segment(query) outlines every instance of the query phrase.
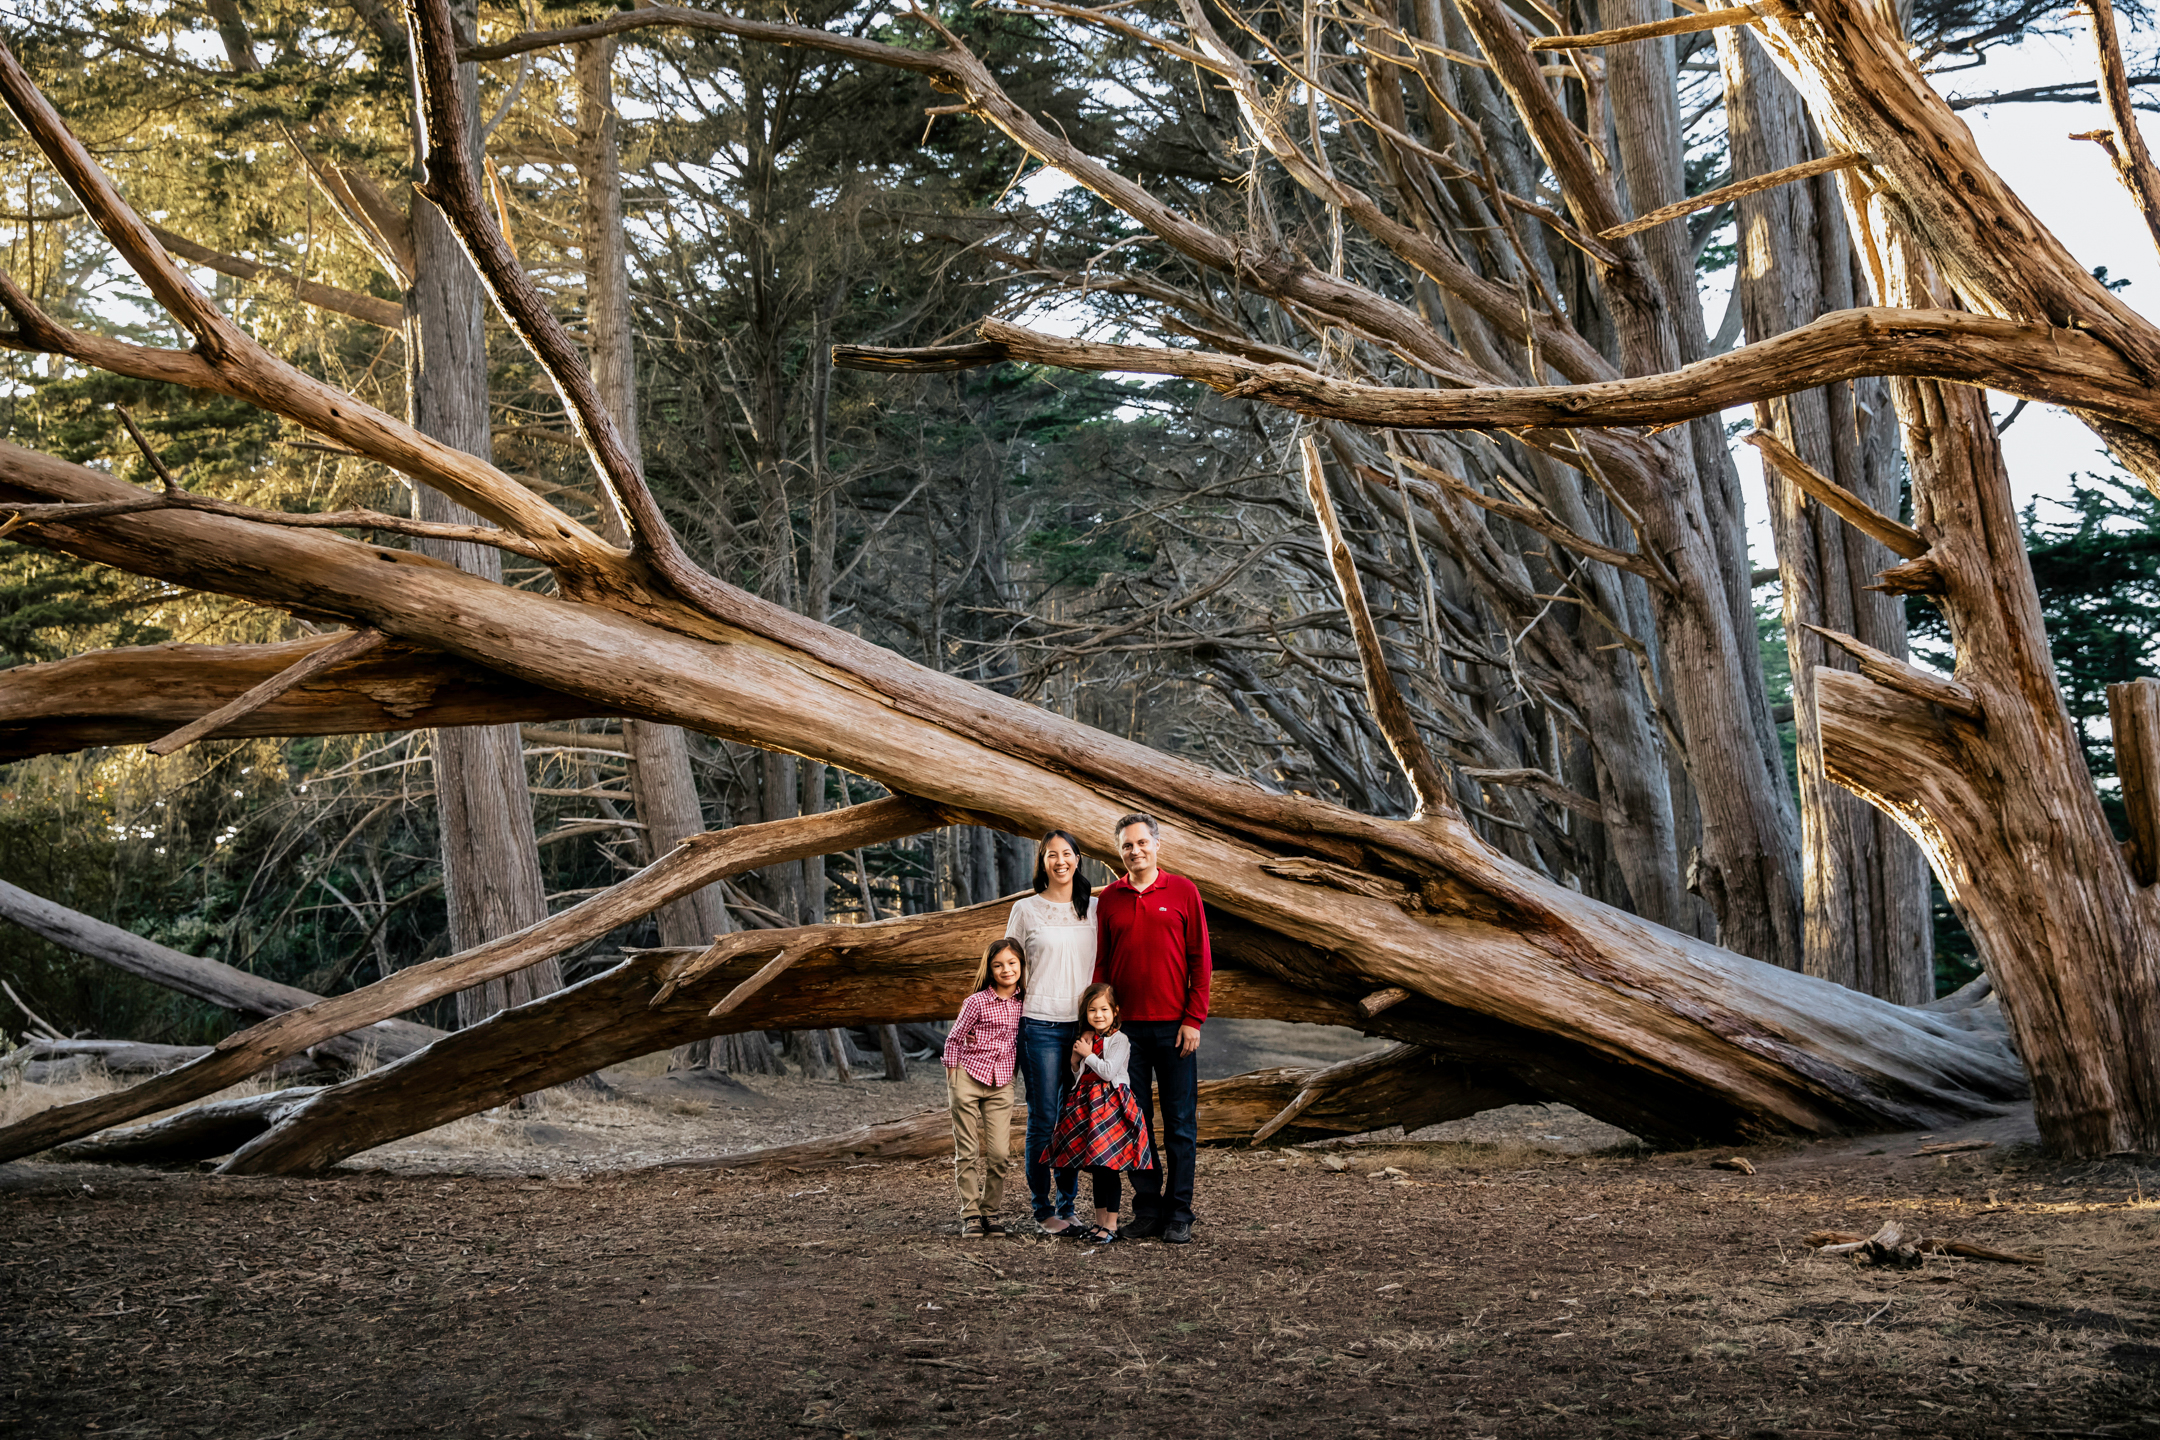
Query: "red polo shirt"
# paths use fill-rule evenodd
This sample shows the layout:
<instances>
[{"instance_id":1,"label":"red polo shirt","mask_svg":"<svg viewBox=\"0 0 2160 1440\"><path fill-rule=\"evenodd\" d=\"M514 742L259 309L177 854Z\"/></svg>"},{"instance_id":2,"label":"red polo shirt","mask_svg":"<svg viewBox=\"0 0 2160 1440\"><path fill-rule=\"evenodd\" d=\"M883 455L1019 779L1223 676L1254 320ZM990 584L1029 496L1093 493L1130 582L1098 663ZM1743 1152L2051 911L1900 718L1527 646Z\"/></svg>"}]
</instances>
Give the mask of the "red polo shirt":
<instances>
[{"instance_id":1,"label":"red polo shirt","mask_svg":"<svg viewBox=\"0 0 2160 1440\"><path fill-rule=\"evenodd\" d=\"M1154 883L1141 893L1123 876L1096 894L1097 956L1094 978L1114 985L1123 1020L1144 1022L1175 1021L1198 1028L1207 1017L1212 966L1209 938L1201 897L1190 879L1160 870Z\"/></svg>"}]
</instances>

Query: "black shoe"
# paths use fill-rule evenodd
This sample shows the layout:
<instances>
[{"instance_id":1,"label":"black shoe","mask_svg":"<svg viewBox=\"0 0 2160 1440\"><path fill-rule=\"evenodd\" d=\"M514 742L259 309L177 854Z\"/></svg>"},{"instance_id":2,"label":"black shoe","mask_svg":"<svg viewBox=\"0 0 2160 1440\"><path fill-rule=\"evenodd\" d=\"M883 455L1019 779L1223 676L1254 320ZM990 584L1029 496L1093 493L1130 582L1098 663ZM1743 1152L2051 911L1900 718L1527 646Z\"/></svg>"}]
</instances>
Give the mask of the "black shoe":
<instances>
[{"instance_id":1,"label":"black shoe","mask_svg":"<svg viewBox=\"0 0 2160 1440\"><path fill-rule=\"evenodd\" d=\"M1133 1220L1122 1228L1122 1233L1126 1239L1147 1239L1158 1238L1164 1234L1164 1220L1158 1215L1146 1215L1136 1214Z\"/></svg>"},{"instance_id":2,"label":"black shoe","mask_svg":"<svg viewBox=\"0 0 2160 1440\"><path fill-rule=\"evenodd\" d=\"M1180 1245L1190 1243L1192 1236L1191 1222L1184 1220L1177 1220L1170 1223L1161 1233L1161 1239L1165 1244Z\"/></svg>"}]
</instances>

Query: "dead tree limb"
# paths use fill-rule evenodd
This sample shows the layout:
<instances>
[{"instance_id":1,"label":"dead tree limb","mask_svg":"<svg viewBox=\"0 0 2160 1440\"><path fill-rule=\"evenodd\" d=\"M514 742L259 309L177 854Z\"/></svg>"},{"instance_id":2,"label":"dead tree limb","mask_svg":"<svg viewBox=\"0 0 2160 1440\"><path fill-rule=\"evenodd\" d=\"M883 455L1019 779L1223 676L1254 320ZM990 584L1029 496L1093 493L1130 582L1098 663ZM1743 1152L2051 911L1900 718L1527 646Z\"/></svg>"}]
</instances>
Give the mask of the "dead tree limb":
<instances>
[{"instance_id":1,"label":"dead tree limb","mask_svg":"<svg viewBox=\"0 0 2160 1440\"><path fill-rule=\"evenodd\" d=\"M727 937L718 948L726 957L693 980L679 982L687 955L648 951L599 977L462 1031L428 1053L324 1092L226 1162L231 1173L301 1173L620 1060L718 1033L771 1028L820 1028L860 1024L869 1019L920 1020L950 1017L966 991L981 947L1004 929L1007 906L996 903L853 926L816 926ZM1530 1067L1536 1040L1449 1032L1426 1016L1428 1031L1472 1052L1462 1057L1402 1046L1348 1070L1356 1084L1319 1104L1293 1137L1354 1133L1396 1123L1421 1125L1551 1093L1507 1073L1508 1062ZM1354 1019L1354 1008L1275 980L1263 967L1281 963L1280 940L1233 921L1219 931L1211 1012L1336 1023ZM719 1020L709 1010L765 962L777 938L797 957L785 974ZM1296 1092L1286 1081L1250 1092L1227 1135L1244 1137ZM1605 1081L1565 1074L1566 1060L1547 1076L1574 1093Z\"/></svg>"},{"instance_id":2,"label":"dead tree limb","mask_svg":"<svg viewBox=\"0 0 2160 1440\"><path fill-rule=\"evenodd\" d=\"M315 1087L296 1087L209 1103L138 1127L113 1131L58 1147L51 1153L54 1160L116 1164L169 1164L194 1162L229 1155L320 1092Z\"/></svg>"}]
</instances>

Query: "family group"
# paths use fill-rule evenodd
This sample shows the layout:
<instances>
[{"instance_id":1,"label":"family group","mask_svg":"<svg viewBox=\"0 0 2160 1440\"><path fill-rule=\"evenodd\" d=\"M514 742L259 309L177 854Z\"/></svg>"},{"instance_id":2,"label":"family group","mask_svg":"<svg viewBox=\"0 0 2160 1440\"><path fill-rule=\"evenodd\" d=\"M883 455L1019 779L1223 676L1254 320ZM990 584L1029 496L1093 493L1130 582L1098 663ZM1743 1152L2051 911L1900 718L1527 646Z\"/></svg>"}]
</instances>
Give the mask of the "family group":
<instances>
[{"instance_id":1,"label":"family group","mask_svg":"<svg viewBox=\"0 0 2160 1440\"><path fill-rule=\"evenodd\" d=\"M1160 869L1160 824L1144 813L1121 818L1114 835L1126 873L1096 894L1081 875L1078 843L1068 831L1053 830L1038 845L1032 893L1015 902L1005 936L990 944L944 1049L952 1117L961 1235L1000 1236L1015 1074L1023 1076L1027 1095L1025 1170L1036 1223L1044 1233L1101 1244L1131 1237L1183 1244L1191 1239L1200 1032L1208 1011L1211 959L1203 904L1192 881ZM1091 1177L1094 1223L1075 1216L1080 1171ZM1132 1220L1120 1229L1121 1175L1131 1176ZM1164 1141L1159 1146L1151 1118L1159 1102Z\"/></svg>"}]
</instances>

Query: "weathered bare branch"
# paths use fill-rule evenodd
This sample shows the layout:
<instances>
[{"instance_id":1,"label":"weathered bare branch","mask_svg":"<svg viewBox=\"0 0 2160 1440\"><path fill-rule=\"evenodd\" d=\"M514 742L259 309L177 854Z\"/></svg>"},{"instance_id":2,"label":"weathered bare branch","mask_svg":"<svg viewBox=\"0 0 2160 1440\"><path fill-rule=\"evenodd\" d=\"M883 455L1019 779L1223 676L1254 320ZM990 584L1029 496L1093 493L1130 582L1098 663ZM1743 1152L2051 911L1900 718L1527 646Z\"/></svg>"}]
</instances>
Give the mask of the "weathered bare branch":
<instances>
[{"instance_id":1,"label":"weathered bare branch","mask_svg":"<svg viewBox=\"0 0 2160 1440\"><path fill-rule=\"evenodd\" d=\"M980 327L984 340L1001 347L1003 359L1092 371L1177 375L1237 397L1259 399L1303 414L1395 429L1525 430L1669 425L1762 399L1870 375L1916 375L1979 386L2121 418L2126 423L2160 423L2160 402L2123 358L2086 335L1956 311L1870 307L1839 312L1778 336L1661 374L1588 385L1415 390L1334 380L1302 367L1263 364L1219 353L1071 340L988 319ZM975 363L990 363L985 347L968 346Z\"/></svg>"},{"instance_id":2,"label":"weathered bare branch","mask_svg":"<svg viewBox=\"0 0 2160 1440\"><path fill-rule=\"evenodd\" d=\"M1446 778L1425 743L1395 681L1331 496L1317 443L1308 436L1300 444L1306 494L1313 507L1326 553L1350 622L1374 718L1417 799L1417 818L1460 815Z\"/></svg>"},{"instance_id":3,"label":"weathered bare branch","mask_svg":"<svg viewBox=\"0 0 2160 1440\"><path fill-rule=\"evenodd\" d=\"M2080 0L2079 6L2091 22L2097 62L2099 96L2105 107L2113 130L2097 130L2070 137L2094 140L2100 144L2146 223L2156 245L2160 247L2160 164L2156 166L2137 119L2110 0Z\"/></svg>"},{"instance_id":4,"label":"weathered bare branch","mask_svg":"<svg viewBox=\"0 0 2160 1440\"><path fill-rule=\"evenodd\" d=\"M273 283L307 304L388 330L402 329L405 311L400 303L334 286L306 280L279 268L251 261L203 246L162 227L149 224L148 229L170 254L232 277L252 283Z\"/></svg>"},{"instance_id":5,"label":"weathered bare branch","mask_svg":"<svg viewBox=\"0 0 2160 1440\"><path fill-rule=\"evenodd\" d=\"M155 351L81 335L53 324L11 283L0 287L0 298L29 344L106 369L222 392L286 417L440 490L488 519L546 548L551 563L574 574L607 575L619 570L618 551L494 467L430 438L273 356L231 321L189 280L23 71L12 51L0 45L0 96L93 221L164 307L197 339L192 353Z\"/></svg>"},{"instance_id":6,"label":"weathered bare branch","mask_svg":"<svg viewBox=\"0 0 2160 1440\"><path fill-rule=\"evenodd\" d=\"M1610 242L1643 232L1692 213L1714 208L1772 188L1863 165L1866 157L1848 153L1817 158L1695 195L1599 233L1599 239Z\"/></svg>"},{"instance_id":7,"label":"weathered bare branch","mask_svg":"<svg viewBox=\"0 0 2160 1440\"><path fill-rule=\"evenodd\" d=\"M171 730L173 715L211 711L337 638L328 635L263 646L166 645L109 650L9 670L0 686L0 762L91 747L146 743ZM324 672L227 725L228 737L355 734L451 725L577 719L601 713L591 701L544 689L433 650L395 644Z\"/></svg>"},{"instance_id":8,"label":"weathered bare branch","mask_svg":"<svg viewBox=\"0 0 2160 1440\"><path fill-rule=\"evenodd\" d=\"M1536 37L1527 46L1533 53L1598 48L1737 25L1751 24L1768 9L1762 5L1745 4L1593 33Z\"/></svg>"},{"instance_id":9,"label":"weathered bare branch","mask_svg":"<svg viewBox=\"0 0 2160 1440\"><path fill-rule=\"evenodd\" d=\"M1808 465L1779 436L1760 428L1745 437L1747 443L1757 449L1776 472L1819 503L1905 560L1917 559L1930 551L1930 542L1918 530L1880 512L1854 494Z\"/></svg>"},{"instance_id":10,"label":"weathered bare branch","mask_svg":"<svg viewBox=\"0 0 2160 1440\"><path fill-rule=\"evenodd\" d=\"M1902 694L1936 705L1971 720L1980 720L1983 713L1978 695L1970 687L1923 670L1844 633L1811 624L1805 627L1853 655L1860 663L1861 674Z\"/></svg>"}]
</instances>

